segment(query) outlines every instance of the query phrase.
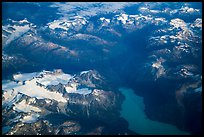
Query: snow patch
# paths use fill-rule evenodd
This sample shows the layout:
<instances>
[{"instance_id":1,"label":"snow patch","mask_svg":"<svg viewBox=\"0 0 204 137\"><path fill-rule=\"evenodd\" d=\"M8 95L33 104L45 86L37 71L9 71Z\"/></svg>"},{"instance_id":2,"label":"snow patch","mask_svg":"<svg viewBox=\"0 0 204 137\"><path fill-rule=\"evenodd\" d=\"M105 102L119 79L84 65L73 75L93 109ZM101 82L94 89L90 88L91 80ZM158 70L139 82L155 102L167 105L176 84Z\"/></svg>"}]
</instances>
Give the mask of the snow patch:
<instances>
[{"instance_id":1,"label":"snow patch","mask_svg":"<svg viewBox=\"0 0 204 137\"><path fill-rule=\"evenodd\" d=\"M20 86L21 85L13 81L6 81L4 84L2 81L2 90L6 91L11 90L16 87Z\"/></svg>"},{"instance_id":2,"label":"snow patch","mask_svg":"<svg viewBox=\"0 0 204 137\"><path fill-rule=\"evenodd\" d=\"M40 115L38 114L31 114L26 116L25 116L20 120L24 123L31 123L36 122L38 118Z\"/></svg>"},{"instance_id":3,"label":"snow patch","mask_svg":"<svg viewBox=\"0 0 204 137\"><path fill-rule=\"evenodd\" d=\"M25 82L25 85L22 85L13 89L15 90L16 90L16 91L24 94L31 97L36 97L38 99L42 99L46 98L51 99L62 102L67 102L66 98L62 97L62 94L61 94L57 92L51 92L43 87L37 85L37 79L35 78L33 79Z\"/></svg>"},{"instance_id":4,"label":"snow patch","mask_svg":"<svg viewBox=\"0 0 204 137\"><path fill-rule=\"evenodd\" d=\"M165 60L162 58L158 59L157 60L157 61L152 64L152 67L157 69L156 78L158 78L162 76L163 75L165 75L165 69L162 64Z\"/></svg>"},{"instance_id":5,"label":"snow patch","mask_svg":"<svg viewBox=\"0 0 204 137\"><path fill-rule=\"evenodd\" d=\"M83 88L76 90L76 93L86 95L92 93L92 90L90 90L87 88Z\"/></svg>"},{"instance_id":6,"label":"snow patch","mask_svg":"<svg viewBox=\"0 0 204 137\"><path fill-rule=\"evenodd\" d=\"M53 30L57 28L63 29L63 30L67 31L71 28L69 27L73 27L77 25L85 25L88 21L83 17L79 16L75 16L73 17L68 18L70 19L66 19L54 20L54 21L47 24L49 28Z\"/></svg>"},{"instance_id":7,"label":"snow patch","mask_svg":"<svg viewBox=\"0 0 204 137\"><path fill-rule=\"evenodd\" d=\"M61 74L47 74L42 77L43 78L39 78L38 77L37 82L45 86L52 85L58 85L59 83L63 84L67 84L68 82L72 77L71 75L67 74L59 73Z\"/></svg>"},{"instance_id":8,"label":"snow patch","mask_svg":"<svg viewBox=\"0 0 204 137\"><path fill-rule=\"evenodd\" d=\"M81 75L88 73L90 71L84 71L80 72L80 76Z\"/></svg>"},{"instance_id":9,"label":"snow patch","mask_svg":"<svg viewBox=\"0 0 204 137\"><path fill-rule=\"evenodd\" d=\"M32 106L28 104L27 104L25 100L23 100L17 104L15 104L15 106L13 108L15 111L28 113L29 112L33 112L31 111L38 112L42 112L40 111L42 110L37 107Z\"/></svg>"},{"instance_id":10,"label":"snow patch","mask_svg":"<svg viewBox=\"0 0 204 137\"><path fill-rule=\"evenodd\" d=\"M60 28L67 31L69 28L70 25L71 27L71 22L69 22L66 20L55 20L52 22L48 23L49 28L55 30L53 29Z\"/></svg>"},{"instance_id":11,"label":"snow patch","mask_svg":"<svg viewBox=\"0 0 204 137\"><path fill-rule=\"evenodd\" d=\"M117 19L118 20L122 22L123 24L127 24L126 23L128 19L128 15L126 14L123 14L119 15L115 15L118 16Z\"/></svg>"},{"instance_id":12,"label":"snow patch","mask_svg":"<svg viewBox=\"0 0 204 137\"><path fill-rule=\"evenodd\" d=\"M199 9L197 9L191 8L187 6L183 7L183 5L181 9L180 8L181 13L194 13L199 12Z\"/></svg>"},{"instance_id":13,"label":"snow patch","mask_svg":"<svg viewBox=\"0 0 204 137\"><path fill-rule=\"evenodd\" d=\"M8 30L9 27L11 27L15 29L15 31L12 31L10 36L8 38L5 43L6 45L10 43L12 41L23 35L25 33L30 30L30 29L29 25L20 26L14 25L15 26L6 25L8 26L3 26L3 30Z\"/></svg>"},{"instance_id":14,"label":"snow patch","mask_svg":"<svg viewBox=\"0 0 204 137\"><path fill-rule=\"evenodd\" d=\"M107 19L103 17L99 19L102 21L106 21L104 22L110 23L110 19Z\"/></svg>"},{"instance_id":15,"label":"snow patch","mask_svg":"<svg viewBox=\"0 0 204 137\"><path fill-rule=\"evenodd\" d=\"M68 93L75 93L76 89L77 91L77 85L79 84L75 83L73 83L69 86L66 86L65 88Z\"/></svg>"},{"instance_id":16,"label":"snow patch","mask_svg":"<svg viewBox=\"0 0 204 137\"><path fill-rule=\"evenodd\" d=\"M79 85L77 83L73 83L69 86L66 86L65 88L67 93L73 93L86 95L92 93L92 90L90 90L87 88L85 88L77 89L77 85Z\"/></svg>"},{"instance_id":17,"label":"snow patch","mask_svg":"<svg viewBox=\"0 0 204 137\"><path fill-rule=\"evenodd\" d=\"M26 18L24 19L19 21L19 23L30 23Z\"/></svg>"},{"instance_id":18,"label":"snow patch","mask_svg":"<svg viewBox=\"0 0 204 137\"><path fill-rule=\"evenodd\" d=\"M20 94L18 94L18 92L14 90L9 90L3 93L4 100L2 101L2 105L5 106L9 106L9 107L13 105L13 104L19 100L21 100L19 99L23 96Z\"/></svg>"},{"instance_id":19,"label":"snow patch","mask_svg":"<svg viewBox=\"0 0 204 137\"><path fill-rule=\"evenodd\" d=\"M170 26L171 24L174 28L179 29L177 28L185 29L187 25L186 24L182 19L176 18L177 19L172 19L170 22Z\"/></svg>"},{"instance_id":20,"label":"snow patch","mask_svg":"<svg viewBox=\"0 0 204 137\"><path fill-rule=\"evenodd\" d=\"M40 74L36 72L32 73L30 73L18 74L14 75L13 77L15 81L23 81L30 80L38 76Z\"/></svg>"},{"instance_id":21,"label":"snow patch","mask_svg":"<svg viewBox=\"0 0 204 137\"><path fill-rule=\"evenodd\" d=\"M197 18L194 22L194 23L190 25L193 27L202 28L202 19L201 18Z\"/></svg>"}]
</instances>

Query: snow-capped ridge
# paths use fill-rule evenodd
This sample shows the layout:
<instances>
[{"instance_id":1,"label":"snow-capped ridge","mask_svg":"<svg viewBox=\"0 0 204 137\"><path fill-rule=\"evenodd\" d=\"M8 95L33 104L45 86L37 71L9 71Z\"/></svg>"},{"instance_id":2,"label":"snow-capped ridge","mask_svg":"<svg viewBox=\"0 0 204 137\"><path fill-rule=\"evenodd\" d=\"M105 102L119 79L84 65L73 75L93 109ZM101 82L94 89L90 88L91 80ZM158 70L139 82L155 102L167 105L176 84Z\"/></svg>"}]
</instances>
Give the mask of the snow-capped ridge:
<instances>
[{"instance_id":1,"label":"snow-capped ridge","mask_svg":"<svg viewBox=\"0 0 204 137\"><path fill-rule=\"evenodd\" d=\"M72 17L68 19L64 19L54 20L54 21L47 24L50 29L55 30L57 28L63 29L63 30L67 31L71 28L76 27L80 25L82 25L82 26L87 24L89 22L83 17L79 16L76 16Z\"/></svg>"}]
</instances>

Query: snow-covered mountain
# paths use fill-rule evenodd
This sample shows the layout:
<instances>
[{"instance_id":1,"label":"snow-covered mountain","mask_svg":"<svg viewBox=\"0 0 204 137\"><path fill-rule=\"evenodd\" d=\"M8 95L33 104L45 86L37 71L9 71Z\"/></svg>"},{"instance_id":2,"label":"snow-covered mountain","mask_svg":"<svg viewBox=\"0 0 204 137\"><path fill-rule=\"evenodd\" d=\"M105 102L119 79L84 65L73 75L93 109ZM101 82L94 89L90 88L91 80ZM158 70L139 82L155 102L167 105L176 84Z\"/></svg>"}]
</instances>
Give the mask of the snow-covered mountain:
<instances>
[{"instance_id":1,"label":"snow-covered mountain","mask_svg":"<svg viewBox=\"0 0 204 137\"><path fill-rule=\"evenodd\" d=\"M148 2L135 2L109 3L103 2L73 3L54 3L3 3L2 40L2 44L3 96L3 120L6 125L14 124L16 126L8 134L20 134L28 129L36 134L39 133L31 128L38 125L47 128L39 134L65 134L69 132L73 134L81 130L79 121L73 120L63 121L60 126L56 128L47 124L48 122L41 120L41 118L54 113L62 113L80 119L81 116L86 119L93 118L100 120L110 121L105 118L114 115L118 115L115 107L120 106L116 99L121 97L114 92L116 86L127 86L133 88L140 95L144 97L147 116L151 119L173 124L178 126L181 130L188 130L196 134L201 132L199 124L201 111L202 77L202 8L201 3L175 3L167 2L163 3L159 2L154 3ZM90 133L104 132L102 125L93 129ZM52 70L57 68L63 69L52 71L41 71L44 70ZM105 113L107 109L111 109L111 113ZM13 7L7 10L7 6ZM196 125L196 129L190 125ZM70 130L77 131L72 133ZM192 124L184 124L193 122ZM20 128L23 124L24 128ZM5 130L9 128L5 126Z\"/></svg>"},{"instance_id":2,"label":"snow-covered mountain","mask_svg":"<svg viewBox=\"0 0 204 137\"><path fill-rule=\"evenodd\" d=\"M2 90L3 90L2 101L3 126L11 128L7 134L19 134L28 128L30 124L38 124L40 119L41 122L45 122L46 117L53 114L62 114L68 117L66 121L64 118L64 124L68 121L74 118L79 118L84 120L88 119L92 120L96 120L110 124L114 121L118 120L119 116L119 109L122 99L121 95L113 91L107 91L102 89L105 80L98 72L94 70L84 71L75 75L65 74L60 69L52 71L46 71L30 73L20 74L16 74L13 76L13 80L7 80L3 81L3 85ZM51 128L50 131L42 131L46 134L50 134L50 132L57 134L59 133L56 130L64 125L61 125L56 129L55 125L51 126L48 119L46 125L38 125L42 128ZM35 131L34 134L42 134L41 132ZM64 134L69 134L65 129ZM67 129L67 130L71 130L71 128ZM76 129L80 128L80 126Z\"/></svg>"}]
</instances>

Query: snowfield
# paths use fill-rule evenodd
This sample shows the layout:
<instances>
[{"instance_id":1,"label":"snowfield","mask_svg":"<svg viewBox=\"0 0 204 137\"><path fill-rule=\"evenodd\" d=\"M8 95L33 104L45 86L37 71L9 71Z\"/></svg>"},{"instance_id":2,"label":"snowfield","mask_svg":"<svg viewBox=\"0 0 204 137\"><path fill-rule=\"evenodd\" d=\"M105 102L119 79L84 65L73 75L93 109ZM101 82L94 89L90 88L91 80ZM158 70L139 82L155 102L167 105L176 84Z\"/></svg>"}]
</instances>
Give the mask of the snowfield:
<instances>
[{"instance_id":1,"label":"snowfield","mask_svg":"<svg viewBox=\"0 0 204 137\"><path fill-rule=\"evenodd\" d=\"M32 111L37 112L41 112L41 110L37 107L32 106L27 104L25 100L23 100L17 104L16 103L13 109L16 111L21 112L31 112Z\"/></svg>"},{"instance_id":2,"label":"snowfield","mask_svg":"<svg viewBox=\"0 0 204 137\"><path fill-rule=\"evenodd\" d=\"M32 123L36 121L37 121L37 120L40 115L38 114L29 114L31 115L24 116L23 119L20 120L24 123Z\"/></svg>"},{"instance_id":3,"label":"snowfield","mask_svg":"<svg viewBox=\"0 0 204 137\"><path fill-rule=\"evenodd\" d=\"M66 98L62 97L62 94L61 94L57 92L51 92L43 87L37 85L37 80L36 78L30 81L26 81L25 84L26 85L22 85L15 88L13 89L20 93L24 94L31 97L36 97L38 99L42 99L46 98L55 100L61 102L67 102Z\"/></svg>"},{"instance_id":4,"label":"snowfield","mask_svg":"<svg viewBox=\"0 0 204 137\"><path fill-rule=\"evenodd\" d=\"M45 86L52 85L58 85L59 83L63 84L67 84L68 82L72 77L71 75L67 74L54 74L56 75L51 74L47 74L42 77L44 78L39 78L38 77L37 82L40 83Z\"/></svg>"},{"instance_id":5,"label":"snowfield","mask_svg":"<svg viewBox=\"0 0 204 137\"><path fill-rule=\"evenodd\" d=\"M92 93L92 90L91 90L87 88L82 88L78 89L77 86L79 85L75 82L68 86L68 82L74 77L72 75L63 73L61 70L56 70L52 72L50 71L46 71L30 73L19 74L13 75L13 77L14 81L10 81L8 80L3 82L2 90L4 91L3 94L4 100L3 98L3 102L4 106L6 104L10 106L14 103L15 105L14 109L17 111L28 112L32 111L31 110L40 112L38 111L41 111L34 107L29 105L29 103L27 104L23 101L17 104L15 104L18 101L22 95L26 95L32 98L30 102L31 102L35 101L35 97L36 99L57 100L55 101L60 102L67 103L68 98L63 97L63 94L58 92L59 91L51 91L47 89L47 86L52 85L54 85L63 84L67 93L73 93L86 95ZM88 71L83 71L79 74L81 75L90 72Z\"/></svg>"},{"instance_id":6,"label":"snowfield","mask_svg":"<svg viewBox=\"0 0 204 137\"><path fill-rule=\"evenodd\" d=\"M33 73L27 73L21 74L17 74L13 76L15 81L23 81L30 80L39 75L39 73L35 72Z\"/></svg>"}]
</instances>

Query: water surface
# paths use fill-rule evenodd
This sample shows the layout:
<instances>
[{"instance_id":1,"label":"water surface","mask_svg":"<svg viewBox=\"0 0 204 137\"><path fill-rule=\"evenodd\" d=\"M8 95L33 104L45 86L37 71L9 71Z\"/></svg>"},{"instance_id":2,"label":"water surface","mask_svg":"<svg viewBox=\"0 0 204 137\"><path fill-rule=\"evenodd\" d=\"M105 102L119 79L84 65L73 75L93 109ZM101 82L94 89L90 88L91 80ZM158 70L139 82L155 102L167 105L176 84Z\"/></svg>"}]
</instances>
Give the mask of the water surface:
<instances>
[{"instance_id":1,"label":"water surface","mask_svg":"<svg viewBox=\"0 0 204 137\"><path fill-rule=\"evenodd\" d=\"M136 95L133 90L126 88L119 88L119 90L125 97L125 99L122 105L121 116L127 120L129 124L129 129L134 131L139 134L144 135L159 135L157 134L164 135L185 135L189 134L189 133L179 130L176 126L169 124L164 123L148 119L144 111L145 107L142 97Z\"/></svg>"}]
</instances>

